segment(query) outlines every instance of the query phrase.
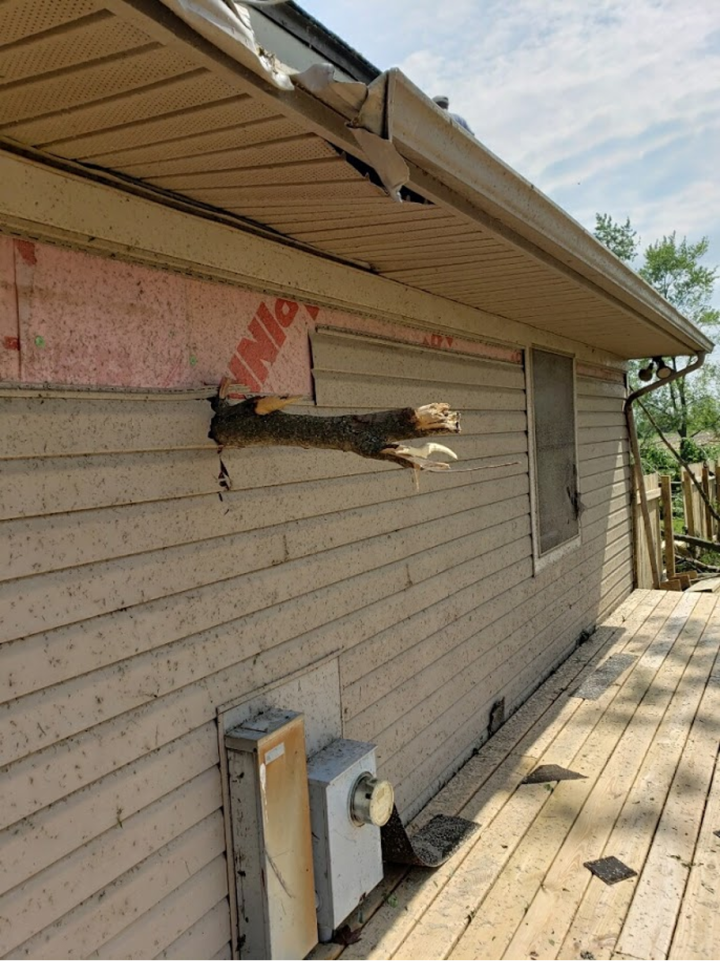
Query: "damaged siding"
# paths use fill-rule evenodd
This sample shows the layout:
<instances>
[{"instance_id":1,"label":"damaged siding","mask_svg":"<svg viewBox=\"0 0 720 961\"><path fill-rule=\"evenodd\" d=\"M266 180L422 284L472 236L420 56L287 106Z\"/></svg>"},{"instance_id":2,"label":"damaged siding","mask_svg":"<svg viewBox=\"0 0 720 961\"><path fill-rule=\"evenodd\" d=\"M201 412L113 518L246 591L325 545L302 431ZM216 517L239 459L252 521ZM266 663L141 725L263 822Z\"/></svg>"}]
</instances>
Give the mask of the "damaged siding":
<instances>
[{"instance_id":1,"label":"damaged siding","mask_svg":"<svg viewBox=\"0 0 720 961\"><path fill-rule=\"evenodd\" d=\"M233 489L220 491L218 455L207 439L210 405L200 400L5 396L0 399L3 566L0 570L0 688L4 801L0 817L0 949L17 957L227 957L230 935L221 787L215 718L217 708L330 655L340 656L344 735L378 742L381 771L396 783L401 810L414 812L485 734L491 703L503 695L510 710L571 647L580 631L627 594L631 585L627 473L621 385L579 377L582 549L533 576L524 378L518 350L492 348L493 359L447 353L322 330L313 337L317 413L443 401L463 409L463 434L450 441L464 467L511 462L495 471L422 476L417 494L411 473L337 452L266 448L222 453Z\"/></svg>"},{"instance_id":2,"label":"damaged siding","mask_svg":"<svg viewBox=\"0 0 720 961\"><path fill-rule=\"evenodd\" d=\"M621 382L578 376L577 397L580 487L584 504L581 547L533 574L524 379L521 367L425 354L424 363L398 360L399 348L387 349L383 367L367 345L343 335L313 341L318 395L328 406L357 403L417 403L421 397L443 397L462 411L463 435L450 441L464 467L517 461L499 470L420 479L423 492L405 503L414 524L426 529L435 524L437 542L412 558L397 617L389 617L386 602L361 614L362 633L340 658L345 736L378 743L384 775L394 781L399 807L407 813L418 810L486 734L493 702L504 697L506 711L517 707L572 647L579 636L628 594L633 583L628 496L629 473ZM433 505L442 504L442 518L434 521Z\"/></svg>"}]
</instances>

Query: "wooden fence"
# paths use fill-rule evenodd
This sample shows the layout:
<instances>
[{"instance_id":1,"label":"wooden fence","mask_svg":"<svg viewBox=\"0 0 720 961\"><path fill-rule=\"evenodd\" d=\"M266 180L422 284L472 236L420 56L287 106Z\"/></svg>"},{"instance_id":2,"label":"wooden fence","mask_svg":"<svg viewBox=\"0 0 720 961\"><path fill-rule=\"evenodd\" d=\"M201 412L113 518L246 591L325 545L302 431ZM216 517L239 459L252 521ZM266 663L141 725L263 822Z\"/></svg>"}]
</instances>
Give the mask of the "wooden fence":
<instances>
[{"instance_id":1,"label":"wooden fence","mask_svg":"<svg viewBox=\"0 0 720 961\"><path fill-rule=\"evenodd\" d=\"M690 471L682 470L683 505L684 509L684 525L688 535L717 543L720 539L720 526L701 497L700 493L692 482L689 473L691 472L700 483L705 494L718 511L719 502L718 477L718 470L720 462L715 462L714 471L709 468L707 464L698 463L689 465Z\"/></svg>"},{"instance_id":2,"label":"wooden fence","mask_svg":"<svg viewBox=\"0 0 720 961\"><path fill-rule=\"evenodd\" d=\"M716 462L713 470L703 463L689 465L689 471L683 469L681 482L672 482L670 475L647 474L644 479L652 539L652 549L656 559L661 589L684 590L698 576L692 572L679 574L676 570L673 524L673 488L682 490L682 510L683 528L690 536L711 543L720 543L720 523L712 514L689 476L690 471L698 481L711 504L720 514L720 462ZM635 536L636 582L641 589L654 587L651 558L645 526L640 505L640 494L636 490L635 503Z\"/></svg>"}]
</instances>

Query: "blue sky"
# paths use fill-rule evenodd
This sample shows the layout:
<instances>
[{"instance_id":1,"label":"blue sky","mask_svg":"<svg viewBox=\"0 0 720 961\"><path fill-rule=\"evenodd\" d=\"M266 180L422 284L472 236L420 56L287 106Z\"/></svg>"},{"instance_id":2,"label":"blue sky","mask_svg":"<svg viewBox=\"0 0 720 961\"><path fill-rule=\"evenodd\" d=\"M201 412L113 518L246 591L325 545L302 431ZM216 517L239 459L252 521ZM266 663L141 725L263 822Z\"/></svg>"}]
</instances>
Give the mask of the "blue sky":
<instances>
[{"instance_id":1,"label":"blue sky","mask_svg":"<svg viewBox=\"0 0 720 961\"><path fill-rule=\"evenodd\" d=\"M720 2L705 0L445 0L300 0L301 5L383 70L396 65L429 95L448 94L452 109L466 118L479 140L591 230L596 212L605 212L622 221L628 215L645 245L674 230L694 241L707 234L710 239L709 265L720 264ZM714 302L720 306L720 284Z\"/></svg>"}]
</instances>

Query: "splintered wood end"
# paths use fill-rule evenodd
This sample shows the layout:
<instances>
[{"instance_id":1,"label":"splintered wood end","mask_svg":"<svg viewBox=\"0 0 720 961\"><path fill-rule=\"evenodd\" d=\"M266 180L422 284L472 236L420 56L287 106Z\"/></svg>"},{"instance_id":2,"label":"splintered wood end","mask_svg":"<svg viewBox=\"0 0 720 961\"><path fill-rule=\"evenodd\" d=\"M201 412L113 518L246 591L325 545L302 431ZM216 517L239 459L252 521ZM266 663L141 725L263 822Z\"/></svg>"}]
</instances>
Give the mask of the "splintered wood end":
<instances>
[{"instance_id":1,"label":"splintered wood end","mask_svg":"<svg viewBox=\"0 0 720 961\"><path fill-rule=\"evenodd\" d=\"M415 411L415 417L418 429L425 431L439 431L447 433L460 433L460 416L459 412L451 410L447 403L434 403L419 407Z\"/></svg>"},{"instance_id":2,"label":"splintered wood end","mask_svg":"<svg viewBox=\"0 0 720 961\"><path fill-rule=\"evenodd\" d=\"M270 396L257 398L255 402L255 414L261 416L266 415L290 405L298 402L303 399L302 396L295 396L286 395L282 396Z\"/></svg>"}]
</instances>

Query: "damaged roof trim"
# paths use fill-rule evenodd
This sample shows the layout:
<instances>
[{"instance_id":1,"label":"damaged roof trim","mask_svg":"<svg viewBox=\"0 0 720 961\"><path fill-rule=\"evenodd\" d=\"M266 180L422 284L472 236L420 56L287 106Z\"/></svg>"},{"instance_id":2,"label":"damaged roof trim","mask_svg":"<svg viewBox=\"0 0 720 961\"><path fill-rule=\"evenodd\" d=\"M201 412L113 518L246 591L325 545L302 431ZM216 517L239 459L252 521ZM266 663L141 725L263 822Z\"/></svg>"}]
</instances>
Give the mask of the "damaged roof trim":
<instances>
[{"instance_id":1,"label":"damaged roof trim","mask_svg":"<svg viewBox=\"0 0 720 961\"><path fill-rule=\"evenodd\" d=\"M712 349L713 344L699 329L676 310L634 271L617 258L568 214L456 124L398 70L393 69L381 82L387 85L387 134L403 156L471 202L482 200L482 207L493 217L553 257L558 263L590 282L598 289L651 325L676 337L686 344L689 353Z\"/></svg>"}]
</instances>

